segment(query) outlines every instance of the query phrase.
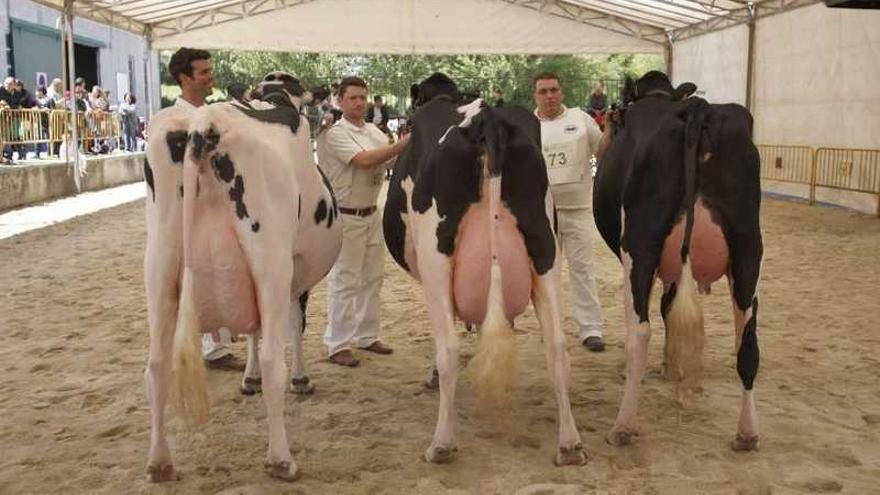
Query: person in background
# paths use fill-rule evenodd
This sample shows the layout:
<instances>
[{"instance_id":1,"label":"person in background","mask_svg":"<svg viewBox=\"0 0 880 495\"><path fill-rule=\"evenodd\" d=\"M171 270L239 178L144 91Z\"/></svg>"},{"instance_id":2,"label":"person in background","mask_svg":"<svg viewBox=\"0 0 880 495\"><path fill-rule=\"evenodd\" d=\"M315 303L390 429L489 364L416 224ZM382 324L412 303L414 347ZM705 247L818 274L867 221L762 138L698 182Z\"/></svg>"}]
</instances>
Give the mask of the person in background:
<instances>
[{"instance_id":1,"label":"person in background","mask_svg":"<svg viewBox=\"0 0 880 495\"><path fill-rule=\"evenodd\" d=\"M493 102L493 106L497 108L499 107L503 107L505 103L502 91L499 89L495 89L497 90L494 90Z\"/></svg>"},{"instance_id":2,"label":"person in background","mask_svg":"<svg viewBox=\"0 0 880 495\"><path fill-rule=\"evenodd\" d=\"M552 197L557 208L557 233L559 244L568 264L571 287L572 315L577 327L578 338L587 351L600 352L604 350L602 314L593 273L592 258L592 231L594 222L592 214L592 179L590 163L592 155L599 155L602 133L594 120L578 108L568 108L563 104L564 96L562 83L555 73L543 72L533 78L535 113L540 122L542 151L547 168Z\"/></svg>"},{"instance_id":3,"label":"person in background","mask_svg":"<svg viewBox=\"0 0 880 495\"><path fill-rule=\"evenodd\" d=\"M174 107L185 111L194 113L200 107L206 104L206 98L212 94L214 81L213 69L210 53L204 50L183 47L173 54L169 63L169 72L181 88L181 93L174 103ZM244 363L232 353L231 344L233 340L231 332L226 328L219 328L203 335L202 342L202 354L207 368L240 371L244 371Z\"/></svg>"},{"instance_id":4,"label":"person in background","mask_svg":"<svg viewBox=\"0 0 880 495\"><path fill-rule=\"evenodd\" d=\"M405 147L408 139L403 139L394 144L388 144L388 138L371 122L365 121L367 102L367 84L359 77L346 77L340 82L338 98L343 114L342 118L318 136L318 164L331 184L339 206L343 228L342 250L328 277L328 322L323 341L327 347L330 362L338 365L353 367L360 363L352 353L352 347L379 354L391 354L393 349L379 340L379 299L384 273L384 242L382 236L381 214L377 210L377 202L384 172Z\"/></svg>"},{"instance_id":5,"label":"person in background","mask_svg":"<svg viewBox=\"0 0 880 495\"><path fill-rule=\"evenodd\" d=\"M136 109L136 99L134 95L126 93L123 101L119 104L118 111L121 123L123 143L126 151L131 152L138 151L138 144L139 128L140 124Z\"/></svg>"},{"instance_id":6,"label":"person in background","mask_svg":"<svg viewBox=\"0 0 880 495\"><path fill-rule=\"evenodd\" d=\"M388 134L389 132L387 127L388 119L388 109L384 105L382 95L376 95L373 99L373 105L367 110L366 121L373 124L380 129L383 133Z\"/></svg>"}]
</instances>

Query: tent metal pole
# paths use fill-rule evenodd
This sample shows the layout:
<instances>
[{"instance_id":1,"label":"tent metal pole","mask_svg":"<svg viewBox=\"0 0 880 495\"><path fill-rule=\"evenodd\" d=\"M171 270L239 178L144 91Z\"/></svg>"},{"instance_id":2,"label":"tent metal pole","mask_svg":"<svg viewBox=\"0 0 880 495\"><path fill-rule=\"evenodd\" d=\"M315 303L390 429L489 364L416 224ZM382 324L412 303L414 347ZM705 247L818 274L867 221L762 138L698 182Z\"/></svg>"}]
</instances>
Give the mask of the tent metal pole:
<instances>
[{"instance_id":1,"label":"tent metal pole","mask_svg":"<svg viewBox=\"0 0 880 495\"><path fill-rule=\"evenodd\" d=\"M749 111L753 111L753 90L755 43L755 34L757 11L757 4L750 1L747 5L750 19L748 23L748 34L746 86L745 105Z\"/></svg>"}]
</instances>

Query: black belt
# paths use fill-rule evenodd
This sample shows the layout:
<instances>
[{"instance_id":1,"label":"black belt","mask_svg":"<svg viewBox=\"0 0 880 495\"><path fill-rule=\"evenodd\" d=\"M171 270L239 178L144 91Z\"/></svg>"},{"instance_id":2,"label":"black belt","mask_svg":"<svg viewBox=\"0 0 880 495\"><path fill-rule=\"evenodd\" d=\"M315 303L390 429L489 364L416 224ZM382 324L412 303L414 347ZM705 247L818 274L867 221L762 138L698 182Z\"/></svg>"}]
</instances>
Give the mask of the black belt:
<instances>
[{"instance_id":1,"label":"black belt","mask_svg":"<svg viewBox=\"0 0 880 495\"><path fill-rule=\"evenodd\" d=\"M355 208L339 207L338 209L342 214L353 215L360 217L366 217L372 214L378 209L376 205L364 208Z\"/></svg>"}]
</instances>

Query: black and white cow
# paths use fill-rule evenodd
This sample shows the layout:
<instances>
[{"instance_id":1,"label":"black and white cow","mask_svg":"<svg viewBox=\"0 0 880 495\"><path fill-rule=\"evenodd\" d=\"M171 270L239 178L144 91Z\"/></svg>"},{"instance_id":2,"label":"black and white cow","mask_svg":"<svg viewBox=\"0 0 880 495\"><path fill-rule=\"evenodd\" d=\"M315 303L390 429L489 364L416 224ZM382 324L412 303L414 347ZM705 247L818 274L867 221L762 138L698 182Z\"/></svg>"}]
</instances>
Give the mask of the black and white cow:
<instances>
[{"instance_id":1,"label":"black and white cow","mask_svg":"<svg viewBox=\"0 0 880 495\"><path fill-rule=\"evenodd\" d=\"M708 292L710 285L726 274L731 289L736 335L737 369L744 388L738 432L732 446L736 450L753 450L758 446L758 425L753 392L759 357L756 325L758 280L763 249L759 220L760 199L759 156L751 138L752 118L746 109L738 105L711 105L699 98L681 99L696 89L693 85L673 89L665 75L655 71L640 79L634 89L634 102L625 109L623 126L600 161L594 185L594 216L599 232L623 264L627 362L625 390L618 416L606 439L617 446L633 442L638 434L636 413L641 381L647 365L647 347L650 336L648 313L651 290L657 276L663 281L664 293L660 305L666 328L665 362L667 378L682 381L679 391L686 393L698 386L702 370L703 318L696 291Z\"/></svg>"},{"instance_id":2,"label":"black and white cow","mask_svg":"<svg viewBox=\"0 0 880 495\"><path fill-rule=\"evenodd\" d=\"M283 414L286 371L284 347L290 332L294 346L292 390L301 394L312 391L303 365L302 338L306 292L327 275L341 248L341 228L333 194L313 160L307 123L297 112L302 92L297 81L287 74L272 73L261 84L262 99L251 107L233 103L204 106L193 112L173 106L152 118L144 172L147 182L145 276L151 347L145 377L152 427L147 471L151 482L177 479L165 434L165 402L171 388L181 413L205 422L208 405L200 343L201 334L224 326L239 334L249 334L248 361L241 390L252 393L261 385L268 412L269 443L267 469L271 476L291 480L298 470L290 455ZM262 345L257 349L256 333L261 332Z\"/></svg>"},{"instance_id":3,"label":"black and white cow","mask_svg":"<svg viewBox=\"0 0 880 495\"><path fill-rule=\"evenodd\" d=\"M556 390L559 440L556 464L584 464L586 460L572 414L568 395L569 363L560 317L557 245L553 229L553 206L540 147L540 127L537 119L523 108L488 108L479 99L463 107L457 99L442 95L424 104L415 112L412 139L396 162L384 212L383 226L387 246L397 263L422 283L435 338L440 394L439 416L433 438L424 458L435 463L451 462L454 449L454 403L459 347L454 327L455 319L481 324L482 336L474 361L476 382L484 396L496 398L509 394L515 372L515 343L510 321L523 311L531 298L543 331L546 354Z\"/></svg>"}]
</instances>

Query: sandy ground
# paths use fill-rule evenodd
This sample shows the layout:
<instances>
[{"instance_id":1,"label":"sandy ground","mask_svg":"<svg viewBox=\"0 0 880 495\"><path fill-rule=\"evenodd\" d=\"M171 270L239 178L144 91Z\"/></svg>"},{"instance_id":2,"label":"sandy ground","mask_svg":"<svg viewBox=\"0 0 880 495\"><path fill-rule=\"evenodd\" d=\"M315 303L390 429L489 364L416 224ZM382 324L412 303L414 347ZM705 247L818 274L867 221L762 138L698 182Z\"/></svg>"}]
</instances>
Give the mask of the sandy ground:
<instances>
[{"instance_id":1,"label":"sandy ground","mask_svg":"<svg viewBox=\"0 0 880 495\"><path fill-rule=\"evenodd\" d=\"M554 468L556 410L536 321L531 311L517 321L522 379L510 408L494 414L478 414L468 372L462 373L458 388L457 459L452 465L436 466L421 461L436 419L438 395L421 389L433 346L420 288L389 260L382 297L383 339L395 347L393 356L361 354L362 366L352 370L327 364L320 340L326 312L324 285L315 290L308 314L306 361L318 391L306 400L287 395L287 425L302 478L290 485L268 479L261 470L266 448L265 410L261 399L239 396L237 373L210 371L212 419L203 430L187 433L172 418L170 430L176 465L185 476L181 482L159 486L146 484L144 472L148 446L148 412L141 379L147 353L147 330L142 274L144 231L142 202L136 202L0 241L0 473L0 493L226 493L344 494L348 493L615 494L743 493L748 494L838 492L866 495L880 489L880 220L841 210L767 199L763 211L766 250L758 322L762 361L756 387L762 428L762 451L736 454L727 447L736 430L740 391L734 365L732 320L726 283L718 283L705 299L707 334L705 393L687 410L676 405L673 385L658 376L663 340L656 294L652 309L651 365L639 410L644 432L638 445L621 449L608 446L602 438L615 417L623 383L619 373L623 357L620 268L604 245L596 243L596 270L606 318L607 353L596 355L577 346L572 321L566 321L572 359L572 403L590 461L585 467ZM473 353L476 337L462 331L463 363Z\"/></svg>"}]
</instances>

